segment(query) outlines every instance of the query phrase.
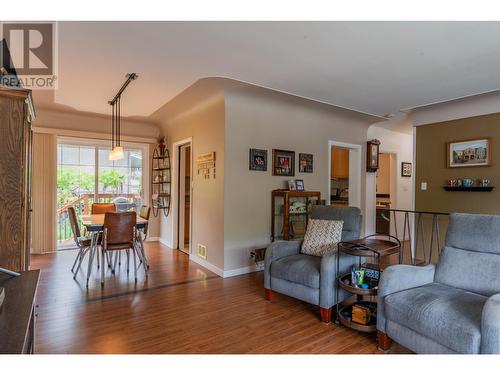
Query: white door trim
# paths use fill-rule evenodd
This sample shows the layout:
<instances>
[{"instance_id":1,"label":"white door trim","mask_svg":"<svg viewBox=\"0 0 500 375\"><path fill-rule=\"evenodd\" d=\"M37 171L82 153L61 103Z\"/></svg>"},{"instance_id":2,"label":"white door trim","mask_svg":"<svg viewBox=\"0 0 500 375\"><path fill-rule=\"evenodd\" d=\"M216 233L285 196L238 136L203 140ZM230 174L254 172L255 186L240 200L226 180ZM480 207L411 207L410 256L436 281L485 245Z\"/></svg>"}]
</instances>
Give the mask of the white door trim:
<instances>
[{"instance_id":1,"label":"white door trim","mask_svg":"<svg viewBox=\"0 0 500 375\"><path fill-rule=\"evenodd\" d=\"M178 182L179 177L178 175L179 151L179 147L186 144L191 144L191 150L190 152L191 156L191 170L190 193L190 235L189 256L192 252L192 223L193 217L192 213L193 209L193 146L192 136L173 143L172 146L172 151L173 151L171 168L172 178L171 190L172 194L171 198L172 216L172 249L177 249L179 241L178 234L178 224L179 216L178 197L179 199Z\"/></svg>"},{"instance_id":2,"label":"white door trim","mask_svg":"<svg viewBox=\"0 0 500 375\"><path fill-rule=\"evenodd\" d=\"M326 203L330 206L331 184L331 150L332 146L343 147L355 151L356 158L351 165L355 165L355 170L349 172L349 206L352 206L361 208L361 191L362 169L362 145L329 140L328 143L328 169L329 167L328 176L328 189Z\"/></svg>"}]
</instances>

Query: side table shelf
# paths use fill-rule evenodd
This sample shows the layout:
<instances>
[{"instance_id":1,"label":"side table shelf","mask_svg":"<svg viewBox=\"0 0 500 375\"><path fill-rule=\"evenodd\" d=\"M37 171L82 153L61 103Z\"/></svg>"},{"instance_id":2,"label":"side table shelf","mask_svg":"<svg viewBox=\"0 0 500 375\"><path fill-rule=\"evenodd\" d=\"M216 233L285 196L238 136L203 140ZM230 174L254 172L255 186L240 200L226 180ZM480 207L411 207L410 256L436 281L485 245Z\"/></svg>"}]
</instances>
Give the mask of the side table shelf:
<instances>
[{"instance_id":1,"label":"side table shelf","mask_svg":"<svg viewBox=\"0 0 500 375\"><path fill-rule=\"evenodd\" d=\"M337 279L337 302L339 298L339 290L342 289L353 295L351 297L337 304L337 318L339 323L347 327L358 331L367 333L376 331L377 304L376 299L378 291L378 283L382 271L380 265L380 258L400 252L401 244L397 238L389 236L390 240L384 240L373 237L382 235L372 235L362 239L346 242L340 242L338 246L338 252L336 269ZM341 253L357 257L357 267L374 270L377 275L378 273L375 286L364 288L353 285L351 272L340 274L340 259ZM359 306L369 311L369 318L366 324L359 323L352 320L352 312L355 305ZM364 258L371 258L374 263L364 263Z\"/></svg>"}]
</instances>

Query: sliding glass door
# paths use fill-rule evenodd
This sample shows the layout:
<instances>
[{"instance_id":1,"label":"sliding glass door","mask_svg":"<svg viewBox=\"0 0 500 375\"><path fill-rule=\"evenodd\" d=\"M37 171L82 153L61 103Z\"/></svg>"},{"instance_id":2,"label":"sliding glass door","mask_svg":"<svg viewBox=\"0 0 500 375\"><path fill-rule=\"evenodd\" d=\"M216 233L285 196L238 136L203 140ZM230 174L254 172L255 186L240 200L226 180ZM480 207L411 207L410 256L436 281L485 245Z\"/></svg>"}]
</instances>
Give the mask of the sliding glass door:
<instances>
[{"instance_id":1,"label":"sliding glass door","mask_svg":"<svg viewBox=\"0 0 500 375\"><path fill-rule=\"evenodd\" d=\"M91 144L86 140L63 138L58 140L57 153L57 229L58 249L71 248L75 246L67 212L68 207L73 206L81 223L81 216L91 214L92 202L115 202L118 211L139 210L143 200L145 149L139 145L134 147L134 145L124 146L124 156L123 160L113 161L109 160L109 146L96 144Z\"/></svg>"}]
</instances>

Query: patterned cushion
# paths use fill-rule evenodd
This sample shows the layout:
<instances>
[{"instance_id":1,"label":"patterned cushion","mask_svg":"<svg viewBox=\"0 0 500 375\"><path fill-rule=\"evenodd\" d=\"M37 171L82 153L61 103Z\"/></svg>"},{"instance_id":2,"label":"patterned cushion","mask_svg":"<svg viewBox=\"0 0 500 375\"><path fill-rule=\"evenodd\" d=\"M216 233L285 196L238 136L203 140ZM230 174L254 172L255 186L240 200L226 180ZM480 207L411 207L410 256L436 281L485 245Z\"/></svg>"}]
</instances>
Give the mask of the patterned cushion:
<instances>
[{"instance_id":1,"label":"patterned cushion","mask_svg":"<svg viewBox=\"0 0 500 375\"><path fill-rule=\"evenodd\" d=\"M317 256L322 256L326 254L332 253L337 251L337 245L341 240L343 221L333 220L309 219L306 232L302 245L301 252L305 254Z\"/></svg>"}]
</instances>

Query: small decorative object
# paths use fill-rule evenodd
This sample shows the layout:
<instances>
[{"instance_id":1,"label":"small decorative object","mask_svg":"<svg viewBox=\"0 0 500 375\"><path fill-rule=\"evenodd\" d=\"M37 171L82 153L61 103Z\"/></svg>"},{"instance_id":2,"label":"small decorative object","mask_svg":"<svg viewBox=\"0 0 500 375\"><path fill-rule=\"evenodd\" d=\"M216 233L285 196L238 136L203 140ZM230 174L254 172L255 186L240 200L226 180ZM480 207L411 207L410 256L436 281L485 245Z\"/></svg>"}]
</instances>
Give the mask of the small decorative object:
<instances>
[{"instance_id":1,"label":"small decorative object","mask_svg":"<svg viewBox=\"0 0 500 375\"><path fill-rule=\"evenodd\" d=\"M259 171L267 171L267 150L257 149L250 149L249 156L249 168L250 170Z\"/></svg>"},{"instance_id":2,"label":"small decorative object","mask_svg":"<svg viewBox=\"0 0 500 375\"><path fill-rule=\"evenodd\" d=\"M401 176L404 177L411 177L412 175L412 163L408 162L402 162L401 165Z\"/></svg>"},{"instance_id":3,"label":"small decorative object","mask_svg":"<svg viewBox=\"0 0 500 375\"><path fill-rule=\"evenodd\" d=\"M313 155L311 154L299 153L299 172L304 173L313 173Z\"/></svg>"},{"instance_id":4,"label":"small decorative object","mask_svg":"<svg viewBox=\"0 0 500 375\"><path fill-rule=\"evenodd\" d=\"M209 179L212 176L215 180L216 157L215 152L207 152L209 153L197 154L197 173L202 174L205 179Z\"/></svg>"},{"instance_id":5,"label":"small decorative object","mask_svg":"<svg viewBox=\"0 0 500 375\"><path fill-rule=\"evenodd\" d=\"M288 189L291 191L296 191L297 189L295 180L289 180L288 183Z\"/></svg>"},{"instance_id":6,"label":"small decorative object","mask_svg":"<svg viewBox=\"0 0 500 375\"><path fill-rule=\"evenodd\" d=\"M490 139L488 138L483 138L477 139L451 142L447 143L447 166L451 168L462 167L485 166L489 166L491 158Z\"/></svg>"},{"instance_id":7,"label":"small decorative object","mask_svg":"<svg viewBox=\"0 0 500 375\"><path fill-rule=\"evenodd\" d=\"M165 154L166 147L165 142L165 137L161 137L158 141L158 147L160 152L160 156L164 156Z\"/></svg>"},{"instance_id":8,"label":"small decorative object","mask_svg":"<svg viewBox=\"0 0 500 375\"><path fill-rule=\"evenodd\" d=\"M462 180L462 185L465 187L470 187L474 184L474 180L469 178L466 178Z\"/></svg>"},{"instance_id":9,"label":"small decorative object","mask_svg":"<svg viewBox=\"0 0 500 375\"><path fill-rule=\"evenodd\" d=\"M366 167L367 172L375 172L378 170L379 166L379 151L380 141L376 139L372 140L367 142L367 169Z\"/></svg>"},{"instance_id":10,"label":"small decorative object","mask_svg":"<svg viewBox=\"0 0 500 375\"><path fill-rule=\"evenodd\" d=\"M306 213L307 211L307 204L303 202L298 201L294 201L290 206L289 208L289 212L292 213L296 214L301 213Z\"/></svg>"},{"instance_id":11,"label":"small decorative object","mask_svg":"<svg viewBox=\"0 0 500 375\"><path fill-rule=\"evenodd\" d=\"M295 153L296 152L292 151L273 149L273 175L278 176L295 176Z\"/></svg>"},{"instance_id":12,"label":"small decorative object","mask_svg":"<svg viewBox=\"0 0 500 375\"><path fill-rule=\"evenodd\" d=\"M299 191L304 191L304 181L301 179L297 179L296 181L295 179L296 190Z\"/></svg>"},{"instance_id":13,"label":"small decorative object","mask_svg":"<svg viewBox=\"0 0 500 375\"><path fill-rule=\"evenodd\" d=\"M361 324L365 325L369 323L371 319L371 310L366 306L359 304L355 304L352 308L352 321L355 323Z\"/></svg>"},{"instance_id":14,"label":"small decorative object","mask_svg":"<svg viewBox=\"0 0 500 375\"><path fill-rule=\"evenodd\" d=\"M488 187L490 184L490 180L486 179L479 179L478 182L479 186L484 187Z\"/></svg>"},{"instance_id":15,"label":"small decorative object","mask_svg":"<svg viewBox=\"0 0 500 375\"><path fill-rule=\"evenodd\" d=\"M292 227L293 236L302 236L304 235L306 230L305 226L305 222L303 220L299 220L295 221L291 221Z\"/></svg>"}]
</instances>

